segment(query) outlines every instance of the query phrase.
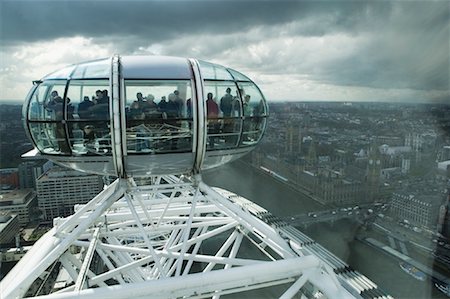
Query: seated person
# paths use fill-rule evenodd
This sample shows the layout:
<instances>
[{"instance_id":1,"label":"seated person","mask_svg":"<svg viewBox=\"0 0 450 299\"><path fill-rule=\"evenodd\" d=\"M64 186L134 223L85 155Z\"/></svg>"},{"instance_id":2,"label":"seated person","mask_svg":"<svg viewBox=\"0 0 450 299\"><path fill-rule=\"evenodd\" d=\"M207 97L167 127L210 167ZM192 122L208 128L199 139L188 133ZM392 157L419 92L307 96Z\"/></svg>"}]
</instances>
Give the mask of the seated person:
<instances>
[{"instance_id":1,"label":"seated person","mask_svg":"<svg viewBox=\"0 0 450 299\"><path fill-rule=\"evenodd\" d=\"M93 125L86 125L83 129L84 146L93 146L94 142L95 144L95 139L96 137L94 129L95 129Z\"/></svg>"}]
</instances>

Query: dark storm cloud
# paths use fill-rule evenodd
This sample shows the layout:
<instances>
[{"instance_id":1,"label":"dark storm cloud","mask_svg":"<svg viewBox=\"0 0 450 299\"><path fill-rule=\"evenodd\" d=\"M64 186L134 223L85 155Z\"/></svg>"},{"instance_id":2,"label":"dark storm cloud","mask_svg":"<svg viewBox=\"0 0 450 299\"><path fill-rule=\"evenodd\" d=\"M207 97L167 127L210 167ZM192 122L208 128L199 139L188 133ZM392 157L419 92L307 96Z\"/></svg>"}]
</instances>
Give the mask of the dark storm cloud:
<instances>
[{"instance_id":1,"label":"dark storm cloud","mask_svg":"<svg viewBox=\"0 0 450 299\"><path fill-rule=\"evenodd\" d=\"M228 56L261 73L274 74L289 74L305 76L315 81L333 85L446 91L450 90L450 45L449 4L445 1L291 1L10 1L0 0L0 46L4 48L39 41L50 41L57 38L79 36L90 38L97 44L113 43L118 53L135 53L156 44L162 44L164 54L214 59ZM325 42L320 47L312 48L320 54L302 52L303 45L296 43L284 46L274 44L279 37L295 38L323 37ZM262 59L250 59L252 46L265 42L268 46L266 56ZM328 44L330 38L337 39L341 36L352 44L338 43ZM335 52L326 51L329 46L340 46ZM244 50L248 53L235 53Z\"/></svg>"},{"instance_id":2,"label":"dark storm cloud","mask_svg":"<svg viewBox=\"0 0 450 299\"><path fill-rule=\"evenodd\" d=\"M169 39L180 34L192 34L206 32L226 33L245 30L258 25L270 26L305 19L305 26L292 33L304 35L321 35L334 31L355 31L367 29L364 24L383 21L381 16L389 13L391 5L387 2L370 4L357 2L311 2L289 1L14 1L4 0L0 3L2 8L1 33L3 42L10 43L28 41L37 41L77 35L92 37L101 37L113 35L132 35L149 38L156 41Z\"/></svg>"},{"instance_id":3,"label":"dark storm cloud","mask_svg":"<svg viewBox=\"0 0 450 299\"><path fill-rule=\"evenodd\" d=\"M80 35L92 37L101 37L111 35L134 35L153 39L155 41L169 39L179 34L193 34L201 32L227 32L237 30L243 30L258 23L267 25L276 24L287 20L294 19L301 5L292 2L275 5L269 2L227 1L223 2L207 1L109 1L2 1L2 37L5 42L14 42L47 40L62 37Z\"/></svg>"},{"instance_id":4,"label":"dark storm cloud","mask_svg":"<svg viewBox=\"0 0 450 299\"><path fill-rule=\"evenodd\" d=\"M334 70L327 74L323 73L320 77L324 80L328 80L337 84L345 85L368 86L381 88L387 87L450 91L450 24L449 5L442 2L433 3L415 2L403 4L396 3L377 26L367 33L370 37L366 43L361 44L355 55L336 60L321 70Z\"/></svg>"}]
</instances>

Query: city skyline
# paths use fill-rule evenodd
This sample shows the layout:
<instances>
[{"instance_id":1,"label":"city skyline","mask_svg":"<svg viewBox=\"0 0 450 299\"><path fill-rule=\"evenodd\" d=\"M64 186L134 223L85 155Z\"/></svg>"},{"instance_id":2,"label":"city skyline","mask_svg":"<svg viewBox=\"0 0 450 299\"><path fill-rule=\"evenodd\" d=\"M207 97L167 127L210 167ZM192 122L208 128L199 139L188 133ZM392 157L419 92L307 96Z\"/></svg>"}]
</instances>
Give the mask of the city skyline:
<instances>
[{"instance_id":1,"label":"city skyline","mask_svg":"<svg viewBox=\"0 0 450 299\"><path fill-rule=\"evenodd\" d=\"M2 0L1 4L0 63L0 100L14 100L19 104L25 97L33 81L68 64L110 56L116 53L127 55L161 55L193 57L240 69L258 84L268 99L272 101L350 101L443 102L449 99L449 5L444 1L392 2L363 3L352 1L324 2L260 1L166 1L97 1L88 3L83 1L16 1Z\"/></svg>"}]
</instances>

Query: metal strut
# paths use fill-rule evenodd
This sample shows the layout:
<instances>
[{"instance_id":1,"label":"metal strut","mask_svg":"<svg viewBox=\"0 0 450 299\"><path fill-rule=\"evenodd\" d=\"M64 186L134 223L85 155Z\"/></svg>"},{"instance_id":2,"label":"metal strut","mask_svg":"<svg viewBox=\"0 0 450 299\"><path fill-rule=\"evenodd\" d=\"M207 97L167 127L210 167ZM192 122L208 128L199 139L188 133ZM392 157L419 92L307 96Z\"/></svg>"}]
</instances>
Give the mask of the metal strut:
<instances>
[{"instance_id":1,"label":"metal strut","mask_svg":"<svg viewBox=\"0 0 450 299\"><path fill-rule=\"evenodd\" d=\"M211 188L200 181L186 176L162 176L152 179L153 185L138 186L131 180L119 179L87 204L76 206L74 216L55 220L55 227L40 239L32 249L0 283L3 298L22 298L44 272L55 263L61 264L55 285L42 287L48 293L39 298L197 298L215 298L228 294L238 294L247 291L277 286L272 297L291 298L299 294L308 295L307 289L319 290L329 298L354 298L337 280L333 271L314 255L309 255L292 248L285 236L281 236L277 230L251 214L247 208L233 201L222 192Z\"/></svg>"}]
</instances>

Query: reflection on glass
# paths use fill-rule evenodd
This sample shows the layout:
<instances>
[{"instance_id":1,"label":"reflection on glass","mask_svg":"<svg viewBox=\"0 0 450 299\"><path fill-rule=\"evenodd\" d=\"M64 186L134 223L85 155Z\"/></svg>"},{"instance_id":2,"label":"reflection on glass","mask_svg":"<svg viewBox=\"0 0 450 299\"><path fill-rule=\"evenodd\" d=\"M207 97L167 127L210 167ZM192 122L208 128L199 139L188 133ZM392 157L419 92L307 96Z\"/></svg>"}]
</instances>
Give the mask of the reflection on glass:
<instances>
[{"instance_id":1,"label":"reflection on glass","mask_svg":"<svg viewBox=\"0 0 450 299\"><path fill-rule=\"evenodd\" d=\"M34 93L32 97L30 102L29 117L30 120L61 120L63 117L63 99L65 87L65 81L51 81L40 84L37 88Z\"/></svg>"},{"instance_id":2,"label":"reflection on glass","mask_svg":"<svg viewBox=\"0 0 450 299\"><path fill-rule=\"evenodd\" d=\"M70 99L70 105L67 106L68 112L68 119L83 120L90 119L103 120L107 120L110 118L109 105L110 100L109 91L109 84L107 80L71 80L66 97Z\"/></svg>"},{"instance_id":3,"label":"reflection on glass","mask_svg":"<svg viewBox=\"0 0 450 299\"><path fill-rule=\"evenodd\" d=\"M243 132L242 136L241 145L249 146L250 145L255 145L259 141L262 136L266 120L266 118L264 117L252 117L244 120L243 125Z\"/></svg>"},{"instance_id":4,"label":"reflection on glass","mask_svg":"<svg viewBox=\"0 0 450 299\"><path fill-rule=\"evenodd\" d=\"M72 75L72 79L95 78L109 78L111 68L110 59L101 59L103 60L94 61L78 65Z\"/></svg>"},{"instance_id":5,"label":"reflection on glass","mask_svg":"<svg viewBox=\"0 0 450 299\"><path fill-rule=\"evenodd\" d=\"M207 150L227 149L236 147L238 143L241 129L241 117L240 119L242 108L239 93L237 87L233 81L205 81L204 85L206 98L205 101L207 113Z\"/></svg>"},{"instance_id":6,"label":"reflection on glass","mask_svg":"<svg viewBox=\"0 0 450 299\"><path fill-rule=\"evenodd\" d=\"M34 139L39 150L47 154L69 154L70 150L69 146L66 141L65 127L60 123L30 123L31 134Z\"/></svg>"},{"instance_id":7,"label":"reflection on glass","mask_svg":"<svg viewBox=\"0 0 450 299\"><path fill-rule=\"evenodd\" d=\"M153 81L149 80L126 80L125 85L126 109L127 137L127 149L128 153L156 153L185 152L192 151L192 94L190 81L182 80Z\"/></svg>"},{"instance_id":8,"label":"reflection on glass","mask_svg":"<svg viewBox=\"0 0 450 299\"><path fill-rule=\"evenodd\" d=\"M217 119L212 118L208 119L207 140L207 150L218 149L226 149L235 148L238 144L241 128L242 119L235 119L229 118Z\"/></svg>"},{"instance_id":9,"label":"reflection on glass","mask_svg":"<svg viewBox=\"0 0 450 299\"><path fill-rule=\"evenodd\" d=\"M56 71L48 75L44 78L45 80L54 79L63 79L65 80L70 77L70 75L73 71L75 67L76 66L72 65Z\"/></svg>"},{"instance_id":10,"label":"reflection on glass","mask_svg":"<svg viewBox=\"0 0 450 299\"><path fill-rule=\"evenodd\" d=\"M222 66L209 63L202 61L200 61L200 68L202 76L204 80L233 80L232 76L230 74L227 70L227 69Z\"/></svg>"},{"instance_id":11,"label":"reflection on glass","mask_svg":"<svg viewBox=\"0 0 450 299\"><path fill-rule=\"evenodd\" d=\"M73 153L77 155L111 155L111 139L108 121L96 121L72 121L67 124L68 128L69 140Z\"/></svg>"},{"instance_id":12,"label":"reflection on glass","mask_svg":"<svg viewBox=\"0 0 450 299\"><path fill-rule=\"evenodd\" d=\"M162 122L143 119L141 120L134 119L127 121L127 149L128 153L158 153L181 152L185 152L192 151L192 130L190 129L192 126L192 121L169 119Z\"/></svg>"},{"instance_id":13,"label":"reflection on glass","mask_svg":"<svg viewBox=\"0 0 450 299\"><path fill-rule=\"evenodd\" d=\"M244 116L249 116L258 115L260 116L267 115L267 110L264 97L254 83L238 83L239 88L243 101L243 108Z\"/></svg>"},{"instance_id":14,"label":"reflection on glass","mask_svg":"<svg viewBox=\"0 0 450 299\"><path fill-rule=\"evenodd\" d=\"M218 116L229 117L239 117L241 114L241 102L238 90L234 82L230 81L205 81L204 86L204 93L207 97L207 93L211 93L214 101L218 104L219 111L218 112Z\"/></svg>"},{"instance_id":15,"label":"reflection on glass","mask_svg":"<svg viewBox=\"0 0 450 299\"><path fill-rule=\"evenodd\" d=\"M229 71L236 81L251 81L248 77L239 72L232 69L226 69Z\"/></svg>"}]
</instances>

